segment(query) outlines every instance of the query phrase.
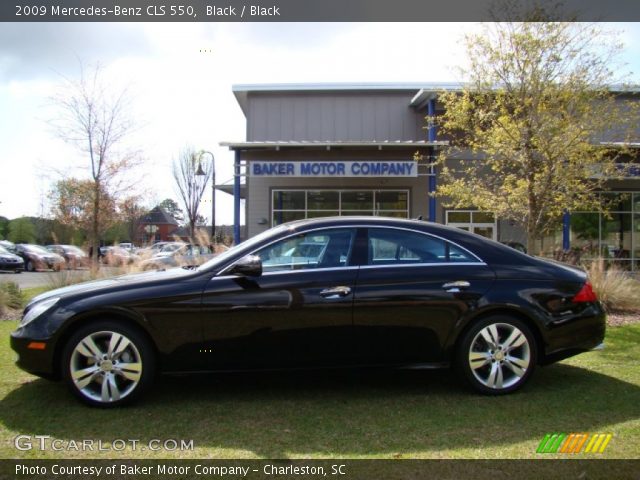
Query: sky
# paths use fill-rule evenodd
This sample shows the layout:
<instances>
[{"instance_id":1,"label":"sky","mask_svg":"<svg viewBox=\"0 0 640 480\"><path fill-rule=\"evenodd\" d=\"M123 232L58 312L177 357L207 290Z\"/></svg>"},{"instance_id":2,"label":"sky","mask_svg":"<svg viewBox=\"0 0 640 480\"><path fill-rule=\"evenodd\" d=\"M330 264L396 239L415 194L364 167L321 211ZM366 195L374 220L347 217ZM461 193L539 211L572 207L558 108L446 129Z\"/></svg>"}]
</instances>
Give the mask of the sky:
<instances>
[{"instance_id":1,"label":"sky","mask_svg":"<svg viewBox=\"0 0 640 480\"><path fill-rule=\"evenodd\" d=\"M233 154L218 142L245 140L245 118L232 93L232 85L272 83L322 83L435 82L460 81L456 68L465 61L461 40L464 33L477 30L479 25L448 23L191 23L5 23L0 25L0 216L11 218L27 215L49 216L48 198L52 183L63 177L86 177L89 163L83 154L57 137L51 125L61 114L51 99L67 79L79 79L81 68L100 63L106 80L115 91L126 88L131 99L130 114L136 126L126 143L141 153L142 164L129 175L136 180L135 188L144 195L146 205L152 207L165 198L179 199L171 172L171 164L185 146L211 151L215 157L217 183L232 182ZM618 32L625 45L622 61L636 83L640 77L640 22L607 25ZM219 191L216 195L216 221L218 225L232 223L233 214L232 197ZM210 221L211 189L207 187L200 212Z\"/></svg>"}]
</instances>

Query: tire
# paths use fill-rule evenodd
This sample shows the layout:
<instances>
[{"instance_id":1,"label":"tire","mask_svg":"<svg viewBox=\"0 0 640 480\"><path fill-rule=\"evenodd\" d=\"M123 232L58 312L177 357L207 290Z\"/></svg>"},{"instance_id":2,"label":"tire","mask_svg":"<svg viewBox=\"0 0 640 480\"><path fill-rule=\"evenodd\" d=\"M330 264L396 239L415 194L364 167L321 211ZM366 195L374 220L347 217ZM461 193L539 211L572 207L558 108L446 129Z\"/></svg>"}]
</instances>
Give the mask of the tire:
<instances>
[{"instance_id":1,"label":"tire","mask_svg":"<svg viewBox=\"0 0 640 480\"><path fill-rule=\"evenodd\" d=\"M72 393L84 403L95 407L110 408L124 405L135 401L151 386L155 373L155 357L153 348L145 336L135 328L118 322L105 320L90 323L71 336L64 347L62 358L62 368L63 376Z\"/></svg>"},{"instance_id":2,"label":"tire","mask_svg":"<svg viewBox=\"0 0 640 480\"><path fill-rule=\"evenodd\" d=\"M27 260L26 264L25 265L25 270L29 272L34 272L35 270L33 263L31 260Z\"/></svg>"},{"instance_id":3,"label":"tire","mask_svg":"<svg viewBox=\"0 0 640 480\"><path fill-rule=\"evenodd\" d=\"M456 365L462 376L471 387L482 394L497 395L508 394L521 388L529 379L535 367L537 359L537 347L535 338L527 324L521 320L512 317L500 315L486 318L481 320L467 331L460 342L456 354Z\"/></svg>"}]
</instances>

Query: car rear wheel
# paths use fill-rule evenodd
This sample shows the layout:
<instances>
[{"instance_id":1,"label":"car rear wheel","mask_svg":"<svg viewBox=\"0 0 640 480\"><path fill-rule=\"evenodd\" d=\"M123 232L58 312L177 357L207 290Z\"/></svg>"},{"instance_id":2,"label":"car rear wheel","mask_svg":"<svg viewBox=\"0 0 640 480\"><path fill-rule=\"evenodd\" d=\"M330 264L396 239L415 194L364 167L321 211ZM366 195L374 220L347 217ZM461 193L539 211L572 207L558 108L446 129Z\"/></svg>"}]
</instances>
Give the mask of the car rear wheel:
<instances>
[{"instance_id":1,"label":"car rear wheel","mask_svg":"<svg viewBox=\"0 0 640 480\"><path fill-rule=\"evenodd\" d=\"M509 393L521 388L530 377L536 364L537 356L537 348L535 339L529 327L521 320L506 316L495 316L481 320L467 331L459 345L457 353L457 365L468 384L476 390L484 394L497 395Z\"/></svg>"},{"instance_id":2,"label":"car rear wheel","mask_svg":"<svg viewBox=\"0 0 640 480\"><path fill-rule=\"evenodd\" d=\"M134 401L149 387L153 380L155 369L154 352L148 340L138 330L127 325L109 321L93 322L81 329L70 338L65 347L63 358L63 371L65 379L72 392L83 402L92 406L103 407L115 407Z\"/></svg>"}]
</instances>

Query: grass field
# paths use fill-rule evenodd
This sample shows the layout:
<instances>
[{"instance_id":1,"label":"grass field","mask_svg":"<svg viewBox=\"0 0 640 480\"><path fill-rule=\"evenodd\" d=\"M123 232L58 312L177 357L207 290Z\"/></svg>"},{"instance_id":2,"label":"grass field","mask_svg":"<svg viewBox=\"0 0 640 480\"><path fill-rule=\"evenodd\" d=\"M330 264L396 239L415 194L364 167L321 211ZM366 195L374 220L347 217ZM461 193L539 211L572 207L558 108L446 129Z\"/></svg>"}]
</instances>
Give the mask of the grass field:
<instances>
[{"instance_id":1,"label":"grass field","mask_svg":"<svg viewBox=\"0 0 640 480\"><path fill-rule=\"evenodd\" d=\"M602 458L639 458L640 443L640 324L610 328L606 337L607 350L580 355L556 365L539 369L523 392L495 399L468 393L449 372L399 372L395 371L269 374L236 374L160 379L147 397L135 406L114 410L90 409L76 402L64 385L35 378L14 367L8 337L16 322L0 322L0 457L5 458L317 458L536 458L536 447L547 432L595 432L615 434ZM142 445L152 439L174 439L193 440L193 451L164 451L136 450L94 452L17 451L13 439L19 434L46 435L67 441L89 439L102 440L106 445L117 439L139 439ZM544 455L550 459L561 455Z\"/></svg>"}]
</instances>

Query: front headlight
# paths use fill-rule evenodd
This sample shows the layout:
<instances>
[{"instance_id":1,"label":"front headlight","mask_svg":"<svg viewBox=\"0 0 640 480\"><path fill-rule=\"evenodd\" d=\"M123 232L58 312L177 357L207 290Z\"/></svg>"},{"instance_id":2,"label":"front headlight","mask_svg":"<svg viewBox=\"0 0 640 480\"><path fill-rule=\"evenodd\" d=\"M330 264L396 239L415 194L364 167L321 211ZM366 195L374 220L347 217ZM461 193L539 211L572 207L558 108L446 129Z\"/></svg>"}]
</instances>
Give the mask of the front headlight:
<instances>
[{"instance_id":1,"label":"front headlight","mask_svg":"<svg viewBox=\"0 0 640 480\"><path fill-rule=\"evenodd\" d=\"M51 308L59 301L60 297L53 297L39 302L32 307L22 319L20 322L20 327L24 326L28 324L34 320L42 314Z\"/></svg>"}]
</instances>

